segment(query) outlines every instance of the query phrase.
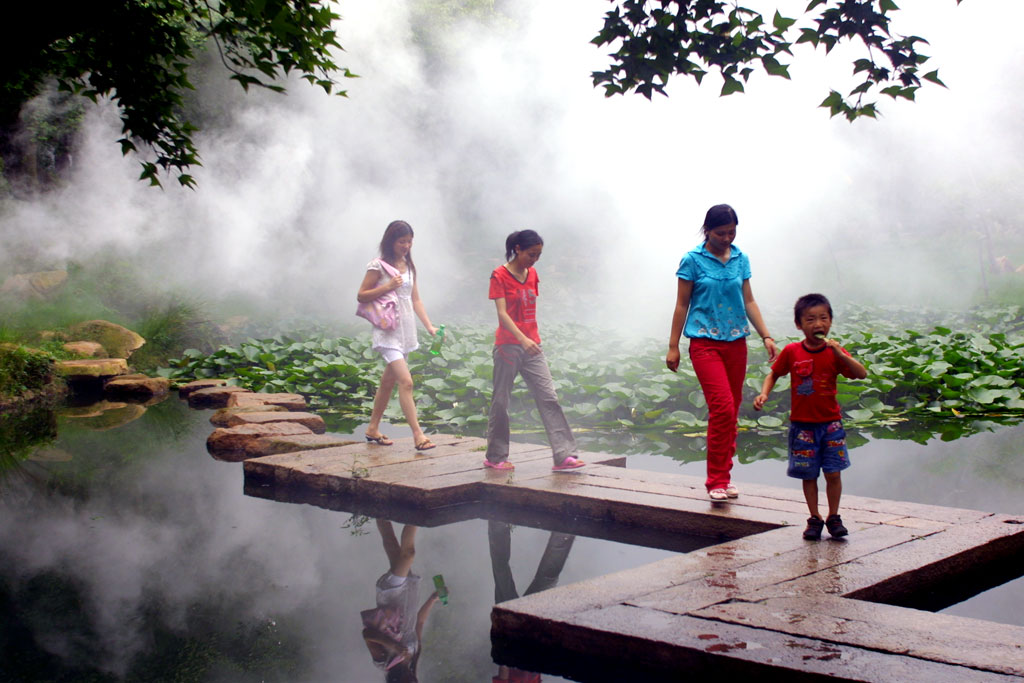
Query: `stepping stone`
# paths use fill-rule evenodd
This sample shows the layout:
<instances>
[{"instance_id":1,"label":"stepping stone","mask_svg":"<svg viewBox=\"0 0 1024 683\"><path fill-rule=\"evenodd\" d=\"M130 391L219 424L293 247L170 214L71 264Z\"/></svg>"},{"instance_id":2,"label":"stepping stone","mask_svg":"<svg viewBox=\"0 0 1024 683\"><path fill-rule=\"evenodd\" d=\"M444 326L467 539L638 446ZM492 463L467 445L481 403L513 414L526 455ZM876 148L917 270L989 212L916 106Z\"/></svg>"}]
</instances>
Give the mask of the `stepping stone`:
<instances>
[{"instance_id":1,"label":"stepping stone","mask_svg":"<svg viewBox=\"0 0 1024 683\"><path fill-rule=\"evenodd\" d=\"M248 389L236 386L214 386L193 391L188 396L188 401L190 408L196 409L211 408L221 408L226 407L231 394L238 393L250 393Z\"/></svg>"},{"instance_id":2,"label":"stepping stone","mask_svg":"<svg viewBox=\"0 0 1024 683\"><path fill-rule=\"evenodd\" d=\"M305 399L301 394L287 393L265 393L255 392L247 394L236 394L230 397L227 406L234 407L278 406L290 411L305 411L308 407Z\"/></svg>"},{"instance_id":3,"label":"stepping stone","mask_svg":"<svg viewBox=\"0 0 1024 683\"><path fill-rule=\"evenodd\" d=\"M312 434L311 430L299 423L268 423L264 424L250 424L216 429L207 440L207 450L217 459L232 461L239 461L254 456L256 451L255 442L263 437L280 437Z\"/></svg>"},{"instance_id":4,"label":"stepping stone","mask_svg":"<svg viewBox=\"0 0 1024 683\"><path fill-rule=\"evenodd\" d=\"M127 374L128 370L127 361L122 358L106 358L102 359L89 359L56 361L55 366L57 373L71 381L87 378L94 378L99 379L119 376Z\"/></svg>"},{"instance_id":5,"label":"stepping stone","mask_svg":"<svg viewBox=\"0 0 1024 683\"><path fill-rule=\"evenodd\" d=\"M250 424L289 423L296 423L304 426L314 433L322 434L327 430L323 419L317 414L305 412L281 411L262 411L238 413L227 416L225 422L228 427Z\"/></svg>"},{"instance_id":6,"label":"stepping stone","mask_svg":"<svg viewBox=\"0 0 1024 683\"><path fill-rule=\"evenodd\" d=\"M163 378L153 378L139 374L119 377L109 381L104 386L104 392L108 397L115 398L121 397L145 399L165 395L169 391L170 380Z\"/></svg>"},{"instance_id":7,"label":"stepping stone","mask_svg":"<svg viewBox=\"0 0 1024 683\"><path fill-rule=\"evenodd\" d=\"M187 399L191 393L200 389L227 386L227 379L203 379L201 380L195 380L182 385L178 389L179 397L183 399Z\"/></svg>"},{"instance_id":8,"label":"stepping stone","mask_svg":"<svg viewBox=\"0 0 1024 683\"><path fill-rule=\"evenodd\" d=\"M268 436L257 439L250 448L250 452L261 455L271 455L351 445L360 442L342 438L329 434L306 434L291 436Z\"/></svg>"},{"instance_id":9,"label":"stepping stone","mask_svg":"<svg viewBox=\"0 0 1024 683\"><path fill-rule=\"evenodd\" d=\"M242 413L269 412L288 412L285 408L278 406L261 405L249 407L228 407L217 410L210 418L210 422L214 425L220 427L228 427L233 425L228 422L231 416ZM233 394L232 397L239 396L241 394Z\"/></svg>"}]
</instances>

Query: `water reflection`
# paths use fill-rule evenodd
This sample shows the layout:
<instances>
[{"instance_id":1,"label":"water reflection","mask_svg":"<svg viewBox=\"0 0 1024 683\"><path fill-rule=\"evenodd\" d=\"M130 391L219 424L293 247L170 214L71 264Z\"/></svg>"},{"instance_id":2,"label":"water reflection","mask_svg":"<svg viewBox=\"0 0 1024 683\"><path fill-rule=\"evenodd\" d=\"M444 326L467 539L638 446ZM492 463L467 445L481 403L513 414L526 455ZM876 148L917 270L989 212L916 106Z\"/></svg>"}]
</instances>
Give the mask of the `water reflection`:
<instances>
[{"instance_id":1,"label":"water reflection","mask_svg":"<svg viewBox=\"0 0 1024 683\"><path fill-rule=\"evenodd\" d=\"M0 655L6 680L193 681L318 683L324 681L371 681L383 678L366 643L361 613L376 605L376 579L392 565L379 524L348 509L289 504L243 494L241 466L212 460L206 452L210 411L193 411L170 399L116 430L92 431L75 419L60 419L56 439L51 429L35 450L19 451L17 473L0 480ZM476 509L473 516L428 520L385 514L400 550L405 525L416 526L414 574L444 573L453 594L447 607L433 607L420 637L414 672L422 680L481 681L504 675L491 659L490 610L495 601L640 565L692 549L685 542L560 516L556 519L532 518L516 510ZM914 444L875 441L855 451L850 493L1020 513L1024 460L1020 457L1021 427L950 443ZM970 616L1020 624L1021 579L1000 588L1016 594L990 595ZM744 480L789 487L782 460L738 465ZM688 472L678 462L661 456L631 456L630 467ZM417 617L429 590L420 585L415 610Z\"/></svg>"},{"instance_id":2,"label":"water reflection","mask_svg":"<svg viewBox=\"0 0 1024 683\"><path fill-rule=\"evenodd\" d=\"M411 571L415 556L415 539L418 528L411 525L403 526L400 537L396 536L392 522L378 519L376 523L389 564L388 570L376 582L376 607L360 612L363 628L362 637L375 665L384 671L386 682L404 683L417 681L417 666L422 652L421 643L423 630L431 610L439 601L438 592L434 591L418 609L421 577Z\"/></svg>"}]
</instances>

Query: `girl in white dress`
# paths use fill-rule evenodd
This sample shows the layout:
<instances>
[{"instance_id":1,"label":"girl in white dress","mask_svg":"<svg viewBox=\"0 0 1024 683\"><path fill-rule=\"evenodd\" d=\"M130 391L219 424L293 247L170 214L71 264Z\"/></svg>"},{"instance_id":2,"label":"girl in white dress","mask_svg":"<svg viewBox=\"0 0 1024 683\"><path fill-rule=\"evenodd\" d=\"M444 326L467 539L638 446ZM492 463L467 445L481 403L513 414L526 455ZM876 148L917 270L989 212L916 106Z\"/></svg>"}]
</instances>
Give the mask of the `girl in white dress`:
<instances>
[{"instance_id":1,"label":"girl in white dress","mask_svg":"<svg viewBox=\"0 0 1024 683\"><path fill-rule=\"evenodd\" d=\"M389 224L380 243L380 256L369 263L357 297L360 303L372 301L389 292L397 294L398 321L393 329L385 330L375 327L373 331L373 349L380 352L386 364L375 398L370 421L365 430L365 437L368 441L387 446L395 443L380 432L380 421L397 384L400 404L413 435L416 450L426 450L436 447L423 432L419 424L413 394L413 380L406 361L407 355L418 348L415 314L431 335L436 334L436 328L432 325L419 295L416 279L416 271L411 254L414 232L406 221L397 220ZM387 274L381 260L399 272L393 277Z\"/></svg>"}]
</instances>

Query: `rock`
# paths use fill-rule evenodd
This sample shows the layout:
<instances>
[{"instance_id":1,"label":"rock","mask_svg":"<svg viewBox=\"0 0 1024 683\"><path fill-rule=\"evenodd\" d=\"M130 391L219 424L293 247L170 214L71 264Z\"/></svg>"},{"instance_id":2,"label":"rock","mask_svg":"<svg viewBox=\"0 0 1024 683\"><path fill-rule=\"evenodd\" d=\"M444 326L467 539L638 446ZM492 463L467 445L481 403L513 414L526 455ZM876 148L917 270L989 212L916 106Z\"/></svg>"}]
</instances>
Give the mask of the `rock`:
<instances>
[{"instance_id":1,"label":"rock","mask_svg":"<svg viewBox=\"0 0 1024 683\"><path fill-rule=\"evenodd\" d=\"M314 433L323 434L326 430L326 426L322 418L318 415L313 413L288 411L284 412L261 411L255 412L236 413L227 417L226 421L228 427L251 424L286 423L296 423L304 426Z\"/></svg>"},{"instance_id":2,"label":"rock","mask_svg":"<svg viewBox=\"0 0 1024 683\"><path fill-rule=\"evenodd\" d=\"M292 411L304 411L308 408L305 398L299 394L285 393L261 393L256 392L247 394L236 394L230 397L226 407L244 407L277 406Z\"/></svg>"},{"instance_id":3,"label":"rock","mask_svg":"<svg viewBox=\"0 0 1024 683\"><path fill-rule=\"evenodd\" d=\"M138 374L119 377L109 381L104 386L104 393L111 398L124 397L146 399L166 394L169 390L170 380L163 378L154 378Z\"/></svg>"},{"instance_id":4,"label":"rock","mask_svg":"<svg viewBox=\"0 0 1024 683\"><path fill-rule=\"evenodd\" d=\"M283 436L271 436L261 437L248 446L248 452L261 456L343 446L354 444L359 442L341 438L330 434L304 434L306 435Z\"/></svg>"},{"instance_id":5,"label":"rock","mask_svg":"<svg viewBox=\"0 0 1024 683\"><path fill-rule=\"evenodd\" d=\"M188 396L188 402L190 407L195 409L210 408L222 408L227 406L228 400L233 393L246 392L250 391L242 387L232 386L213 386L192 391Z\"/></svg>"},{"instance_id":6,"label":"rock","mask_svg":"<svg viewBox=\"0 0 1024 683\"><path fill-rule=\"evenodd\" d=\"M269 406L261 404L257 406L233 407L227 407L219 409L210 417L210 421L214 426L225 427L232 426L227 423L231 416L240 413L265 412L271 411L274 412L287 412L286 409L279 406ZM233 399L241 394L232 394L230 398ZM229 398L229 405L231 401Z\"/></svg>"},{"instance_id":7,"label":"rock","mask_svg":"<svg viewBox=\"0 0 1024 683\"><path fill-rule=\"evenodd\" d=\"M87 341L72 341L64 344L63 347L65 351L87 358L103 358L107 357L107 353L103 345L97 342Z\"/></svg>"},{"instance_id":8,"label":"rock","mask_svg":"<svg viewBox=\"0 0 1024 683\"><path fill-rule=\"evenodd\" d=\"M227 379L203 379L189 382L183 385L178 388L179 397L183 399L187 399L191 393L200 389L215 387L227 386Z\"/></svg>"},{"instance_id":9,"label":"rock","mask_svg":"<svg viewBox=\"0 0 1024 683\"><path fill-rule=\"evenodd\" d=\"M88 341L94 341L102 344L110 357L127 359L132 352L145 344L145 339L133 331L111 322L102 320L93 320L76 324L70 327L69 331L74 337Z\"/></svg>"},{"instance_id":10,"label":"rock","mask_svg":"<svg viewBox=\"0 0 1024 683\"><path fill-rule=\"evenodd\" d=\"M67 272L62 270L53 270L13 275L7 278L0 287L0 294L6 294L25 299L43 299L48 297L64 285L67 280Z\"/></svg>"},{"instance_id":11,"label":"rock","mask_svg":"<svg viewBox=\"0 0 1024 683\"><path fill-rule=\"evenodd\" d=\"M224 460L237 461L258 455L255 449L255 442L261 438L273 436L292 436L312 433L309 429L298 423L269 423L265 424L249 424L232 427L215 429L207 441L207 449L214 457Z\"/></svg>"},{"instance_id":12,"label":"rock","mask_svg":"<svg viewBox=\"0 0 1024 683\"><path fill-rule=\"evenodd\" d=\"M88 359L57 361L54 366L58 374L72 381L78 378L106 378L127 374L128 369L127 362L124 358L106 358L102 359Z\"/></svg>"}]
</instances>

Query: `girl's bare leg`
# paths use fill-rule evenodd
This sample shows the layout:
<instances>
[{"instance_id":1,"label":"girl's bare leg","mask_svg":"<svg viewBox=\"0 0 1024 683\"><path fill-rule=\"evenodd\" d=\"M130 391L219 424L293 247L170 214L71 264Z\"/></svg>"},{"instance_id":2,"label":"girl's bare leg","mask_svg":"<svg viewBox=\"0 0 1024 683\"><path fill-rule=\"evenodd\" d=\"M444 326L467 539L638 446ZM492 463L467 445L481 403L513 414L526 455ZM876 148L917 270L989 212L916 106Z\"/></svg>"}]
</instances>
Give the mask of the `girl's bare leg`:
<instances>
[{"instance_id":1,"label":"girl's bare leg","mask_svg":"<svg viewBox=\"0 0 1024 683\"><path fill-rule=\"evenodd\" d=\"M377 437L381 435L379 427L381 420L389 402L395 386L395 374L393 367L398 361L387 365L383 373L377 390L375 396L370 420L365 430L367 435L371 437Z\"/></svg>"},{"instance_id":2,"label":"girl's bare leg","mask_svg":"<svg viewBox=\"0 0 1024 683\"><path fill-rule=\"evenodd\" d=\"M400 405L407 422L412 430L414 443L420 443L426 438L419 424L413 393L413 380L405 359L399 359L389 365L388 369L394 372L394 382L398 387Z\"/></svg>"}]
</instances>

